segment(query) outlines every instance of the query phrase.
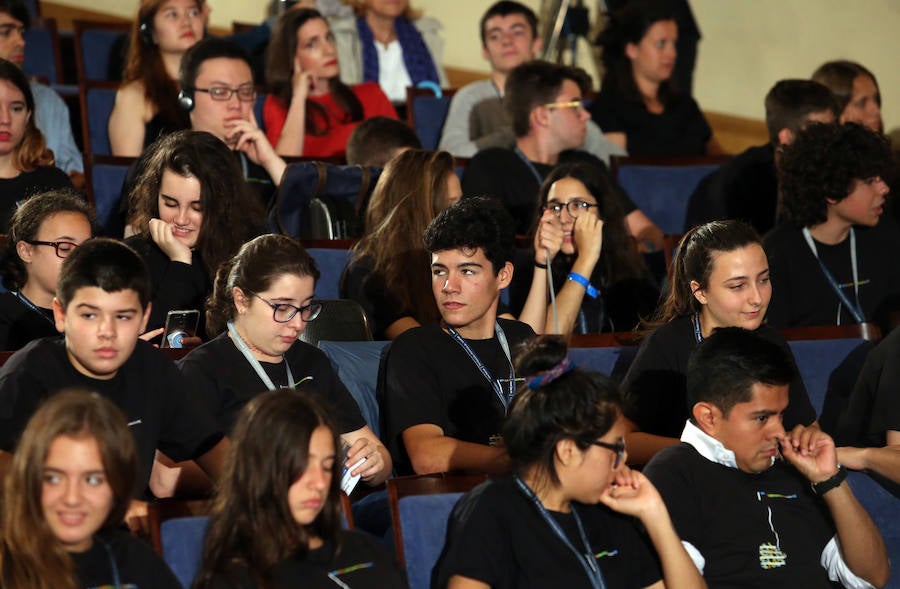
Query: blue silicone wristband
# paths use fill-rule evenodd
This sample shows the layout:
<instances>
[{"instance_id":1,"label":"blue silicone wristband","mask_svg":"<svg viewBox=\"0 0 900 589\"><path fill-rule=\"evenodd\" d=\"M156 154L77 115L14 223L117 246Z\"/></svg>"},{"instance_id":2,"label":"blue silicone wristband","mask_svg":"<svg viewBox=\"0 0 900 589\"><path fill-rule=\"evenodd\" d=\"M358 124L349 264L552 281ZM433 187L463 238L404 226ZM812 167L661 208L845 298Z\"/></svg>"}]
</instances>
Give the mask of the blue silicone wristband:
<instances>
[{"instance_id":1,"label":"blue silicone wristband","mask_svg":"<svg viewBox=\"0 0 900 589\"><path fill-rule=\"evenodd\" d=\"M599 293L586 277L574 272L570 272L567 277L567 280L573 281L581 285L585 290L587 295L592 298L596 299Z\"/></svg>"}]
</instances>

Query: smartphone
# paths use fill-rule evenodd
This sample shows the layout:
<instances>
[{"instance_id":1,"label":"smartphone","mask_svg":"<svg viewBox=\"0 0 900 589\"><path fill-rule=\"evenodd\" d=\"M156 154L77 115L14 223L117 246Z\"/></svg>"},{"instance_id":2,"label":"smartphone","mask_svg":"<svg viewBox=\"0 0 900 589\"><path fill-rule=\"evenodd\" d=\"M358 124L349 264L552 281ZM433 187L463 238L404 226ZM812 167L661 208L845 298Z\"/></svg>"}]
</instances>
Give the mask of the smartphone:
<instances>
[{"instance_id":1,"label":"smartphone","mask_svg":"<svg viewBox=\"0 0 900 589\"><path fill-rule=\"evenodd\" d=\"M170 310L167 315L164 333L161 343L161 347L178 348L183 348L182 340L186 337L195 337L199 320L199 310L192 310Z\"/></svg>"}]
</instances>

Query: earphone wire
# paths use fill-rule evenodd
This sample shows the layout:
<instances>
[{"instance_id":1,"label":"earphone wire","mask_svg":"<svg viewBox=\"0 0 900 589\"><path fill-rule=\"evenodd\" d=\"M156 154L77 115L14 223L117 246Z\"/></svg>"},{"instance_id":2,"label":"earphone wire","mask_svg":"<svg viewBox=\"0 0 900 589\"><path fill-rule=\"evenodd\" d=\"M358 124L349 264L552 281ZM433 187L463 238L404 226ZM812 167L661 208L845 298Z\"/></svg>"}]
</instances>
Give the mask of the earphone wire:
<instances>
[{"instance_id":1,"label":"earphone wire","mask_svg":"<svg viewBox=\"0 0 900 589\"><path fill-rule=\"evenodd\" d=\"M553 284L552 274L550 266L551 261L549 249L545 248L545 263L547 267L546 273L552 316L553 319L554 333L559 333L559 329L556 304L555 299L555 294Z\"/></svg>"}]
</instances>

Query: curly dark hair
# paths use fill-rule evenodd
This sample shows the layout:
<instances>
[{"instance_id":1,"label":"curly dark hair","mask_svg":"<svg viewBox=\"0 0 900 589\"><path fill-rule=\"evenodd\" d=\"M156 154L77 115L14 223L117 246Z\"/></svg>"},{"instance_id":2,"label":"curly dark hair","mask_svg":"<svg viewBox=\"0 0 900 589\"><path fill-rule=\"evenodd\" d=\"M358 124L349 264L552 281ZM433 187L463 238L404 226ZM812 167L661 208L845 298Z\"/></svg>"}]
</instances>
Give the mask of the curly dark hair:
<instances>
[{"instance_id":1,"label":"curly dark hair","mask_svg":"<svg viewBox=\"0 0 900 589\"><path fill-rule=\"evenodd\" d=\"M474 251L481 247L486 258L491 262L494 276L498 275L507 262L513 262L515 251L515 226L512 218L500 202L494 199L483 197L464 198L440 213L428 226L424 235L425 249L430 253L441 251L460 249Z\"/></svg>"},{"instance_id":2,"label":"curly dark hair","mask_svg":"<svg viewBox=\"0 0 900 589\"><path fill-rule=\"evenodd\" d=\"M847 123L842 125L812 124L798 134L793 142L783 150L778 171L784 219L798 227L810 227L827 221L828 201L836 202L845 199L852 190L855 181L880 177L890 184L896 171L896 164L887 138L855 123Z\"/></svg>"}]
</instances>

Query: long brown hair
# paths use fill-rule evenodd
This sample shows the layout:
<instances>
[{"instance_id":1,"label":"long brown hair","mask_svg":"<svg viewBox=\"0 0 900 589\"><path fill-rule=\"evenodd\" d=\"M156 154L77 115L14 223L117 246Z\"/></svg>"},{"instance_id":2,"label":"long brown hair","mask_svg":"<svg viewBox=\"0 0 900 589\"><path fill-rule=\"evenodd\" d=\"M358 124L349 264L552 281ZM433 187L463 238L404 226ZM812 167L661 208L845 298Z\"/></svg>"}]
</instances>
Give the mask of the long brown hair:
<instances>
[{"instance_id":1,"label":"long brown hair","mask_svg":"<svg viewBox=\"0 0 900 589\"><path fill-rule=\"evenodd\" d=\"M259 198L244 180L233 154L221 140L207 132L184 130L162 137L152 145L131 195L131 222L144 238L149 238L149 219L159 217L159 197L163 175L167 170L183 177L195 177L201 186L200 200L203 218L196 245L211 281L219 265L234 255L246 241L259 234L264 224L264 211Z\"/></svg>"},{"instance_id":2,"label":"long brown hair","mask_svg":"<svg viewBox=\"0 0 900 589\"><path fill-rule=\"evenodd\" d=\"M254 397L243 409L235 426L208 529L201 568L195 588L213 587L213 578L245 569L260 587L269 587L272 567L289 557L303 556L307 552L310 538L317 537L326 540L338 540L340 521L339 483L341 463L337 458L333 462L330 485L323 509L311 524L304 526L294 520L288 501L289 488L303 475L307 467L310 439L318 427L328 427L338 457L340 453L339 438L327 412L307 395L291 390L267 392Z\"/></svg>"},{"instance_id":3,"label":"long brown hair","mask_svg":"<svg viewBox=\"0 0 900 589\"><path fill-rule=\"evenodd\" d=\"M430 286L429 256L425 250L422 237L426 228L436 215L448 205L447 176L454 173L453 157L444 151L406 150L387 163L372 194L366 213L365 235L354 248L355 257L369 256L374 262L374 272L382 276L391 293L403 309L421 324L436 322L439 315Z\"/></svg>"},{"instance_id":4,"label":"long brown hair","mask_svg":"<svg viewBox=\"0 0 900 589\"><path fill-rule=\"evenodd\" d=\"M10 82L20 90L26 103L27 117L25 128L22 140L16 148L16 156L15 163L18 170L29 173L38 167L54 166L55 161L53 152L47 148L45 139L35 123L35 102L27 78L20 68L11 62L0 58L0 79Z\"/></svg>"},{"instance_id":5,"label":"long brown hair","mask_svg":"<svg viewBox=\"0 0 900 589\"><path fill-rule=\"evenodd\" d=\"M293 66L297 49L297 33L302 26L311 20L318 19L328 22L317 10L305 8L297 8L286 11L276 23L266 54L266 66L265 77L269 92L286 108L290 105L293 91ZM364 114L362 104L350 88L341 81L338 75L328 80L329 90L338 106L346 115L347 122L359 121L363 120ZM306 133L315 136L323 136L328 134L329 130L327 126L328 114L323 106L307 98L305 128Z\"/></svg>"},{"instance_id":6,"label":"long brown hair","mask_svg":"<svg viewBox=\"0 0 900 589\"><path fill-rule=\"evenodd\" d=\"M7 588L53 589L78 587L73 561L51 530L43 513L42 496L45 461L54 440L61 436L77 438L93 438L97 443L107 480L114 498L113 506L102 527L106 529L117 527L122 523L134 489L137 471L137 459L133 437L122 414L112 401L93 393L82 391L64 391L48 399L30 419L22 435L5 480L2 513L2 539L0 543L0 584Z\"/></svg>"},{"instance_id":7,"label":"long brown hair","mask_svg":"<svg viewBox=\"0 0 900 589\"><path fill-rule=\"evenodd\" d=\"M188 114L179 107L178 100L179 87L177 81L168 75L158 47L155 43L147 42L147 37L151 35L156 14L167 0L141 0L137 16L134 20L130 35L130 42L123 75L123 84L140 81L143 85L145 99L156 107L163 120L178 124L182 128L189 128L190 124ZM206 0L194 0L201 10ZM141 26L145 25L143 32Z\"/></svg>"}]
</instances>

